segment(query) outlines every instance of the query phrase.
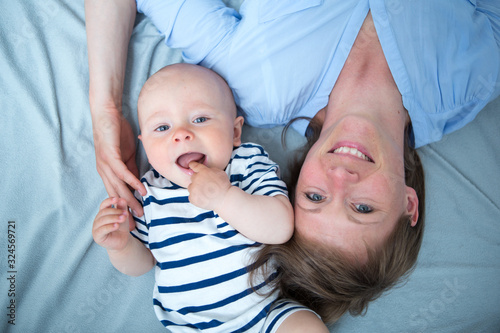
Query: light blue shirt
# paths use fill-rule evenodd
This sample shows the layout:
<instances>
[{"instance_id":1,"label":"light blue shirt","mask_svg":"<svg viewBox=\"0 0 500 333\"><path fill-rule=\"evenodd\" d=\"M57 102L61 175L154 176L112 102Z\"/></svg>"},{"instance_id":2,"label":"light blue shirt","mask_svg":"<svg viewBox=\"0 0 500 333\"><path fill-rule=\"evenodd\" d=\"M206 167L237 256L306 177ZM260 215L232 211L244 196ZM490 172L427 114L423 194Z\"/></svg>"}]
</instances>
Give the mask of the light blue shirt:
<instances>
[{"instance_id":1,"label":"light blue shirt","mask_svg":"<svg viewBox=\"0 0 500 333\"><path fill-rule=\"evenodd\" d=\"M460 0L362 0L356 1L334 0L246 0L241 6L239 13L219 0L182 0L172 1L152 0L137 0L138 11L146 14L165 37L167 46L182 49L185 61L211 68L225 78L232 89L237 103L244 112L249 125L260 127L283 125L295 117L312 117L327 104L329 95L337 79L366 15L371 11L379 39L391 71L412 121L416 147L439 140L444 134L457 130L472 120L482 108L500 92L499 72L500 68L500 1ZM304 133L308 123L304 121L293 125L299 132Z\"/></svg>"}]
</instances>

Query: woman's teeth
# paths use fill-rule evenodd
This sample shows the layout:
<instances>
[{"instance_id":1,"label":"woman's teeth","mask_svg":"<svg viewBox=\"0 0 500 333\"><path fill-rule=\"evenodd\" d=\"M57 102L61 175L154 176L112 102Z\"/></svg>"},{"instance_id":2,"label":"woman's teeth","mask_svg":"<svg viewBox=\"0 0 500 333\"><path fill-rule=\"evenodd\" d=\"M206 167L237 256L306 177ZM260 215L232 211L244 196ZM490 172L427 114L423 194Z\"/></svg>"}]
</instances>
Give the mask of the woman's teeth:
<instances>
[{"instance_id":1,"label":"woman's teeth","mask_svg":"<svg viewBox=\"0 0 500 333\"><path fill-rule=\"evenodd\" d=\"M372 161L369 157L362 153L357 149L355 148L347 147L343 146L338 148L333 151L334 153L338 153L349 154L365 160L368 161Z\"/></svg>"}]
</instances>

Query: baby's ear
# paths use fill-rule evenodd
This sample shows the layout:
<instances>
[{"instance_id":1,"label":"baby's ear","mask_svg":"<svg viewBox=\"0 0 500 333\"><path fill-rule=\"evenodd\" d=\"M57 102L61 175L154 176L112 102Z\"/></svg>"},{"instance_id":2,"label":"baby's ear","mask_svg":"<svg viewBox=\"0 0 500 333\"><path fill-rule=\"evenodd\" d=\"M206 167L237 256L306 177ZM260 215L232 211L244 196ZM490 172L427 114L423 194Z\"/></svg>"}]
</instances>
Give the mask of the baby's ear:
<instances>
[{"instance_id":1,"label":"baby's ear","mask_svg":"<svg viewBox=\"0 0 500 333\"><path fill-rule=\"evenodd\" d=\"M240 146L241 144L242 127L244 122L244 118L241 116L239 116L235 119L234 124L234 129L233 142L233 146L236 147Z\"/></svg>"}]
</instances>

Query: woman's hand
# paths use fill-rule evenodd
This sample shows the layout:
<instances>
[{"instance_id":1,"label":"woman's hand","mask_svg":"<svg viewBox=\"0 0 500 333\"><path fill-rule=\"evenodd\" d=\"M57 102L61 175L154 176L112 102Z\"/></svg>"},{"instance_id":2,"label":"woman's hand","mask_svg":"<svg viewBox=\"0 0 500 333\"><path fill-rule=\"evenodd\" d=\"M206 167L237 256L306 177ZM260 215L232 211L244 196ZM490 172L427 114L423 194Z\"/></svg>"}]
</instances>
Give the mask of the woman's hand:
<instances>
[{"instance_id":1,"label":"woman's hand","mask_svg":"<svg viewBox=\"0 0 500 333\"><path fill-rule=\"evenodd\" d=\"M135 160L136 152L136 146L132 128L126 119L122 116L120 111L115 108L109 108L106 110L99 112L97 117L93 119L94 144L96 155L96 162L97 170L102 179L109 196L124 198L129 206L137 216L143 216L143 209L141 205L135 198L130 188L137 190L142 195L146 195L146 190L143 184L138 179L139 175Z\"/></svg>"},{"instance_id":2,"label":"woman's hand","mask_svg":"<svg viewBox=\"0 0 500 333\"><path fill-rule=\"evenodd\" d=\"M103 181L109 196L124 198L132 210L139 216L143 216L143 210L141 206L135 199L128 186L145 195L146 190L138 179L138 171L135 162L135 139L130 125L123 117L121 111L121 104L128 45L133 28L136 12L136 4L134 0L85 0L85 17L89 64L89 100L92 118L97 169Z\"/></svg>"}]
</instances>

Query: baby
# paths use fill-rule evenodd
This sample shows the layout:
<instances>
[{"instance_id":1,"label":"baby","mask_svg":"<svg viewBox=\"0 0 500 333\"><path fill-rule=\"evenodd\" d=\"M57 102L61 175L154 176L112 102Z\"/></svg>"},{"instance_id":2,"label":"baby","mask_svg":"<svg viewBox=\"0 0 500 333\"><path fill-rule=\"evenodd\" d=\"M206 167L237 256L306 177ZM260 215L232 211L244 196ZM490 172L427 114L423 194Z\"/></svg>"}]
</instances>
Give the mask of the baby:
<instances>
[{"instance_id":1,"label":"baby","mask_svg":"<svg viewBox=\"0 0 500 333\"><path fill-rule=\"evenodd\" d=\"M93 231L94 240L106 249L113 265L123 273L135 276L142 275L155 266L154 308L158 318L164 326L173 332L199 331L216 332L248 331L253 332L329 332L318 316L305 307L291 301L277 299L277 293L265 296L270 289L267 284L274 276L274 271L249 283L249 273L252 269L252 257L265 244L278 244L286 242L293 234L293 211L288 199L285 184L277 177L278 166L270 160L262 147L251 143L241 144L243 118L238 116L231 91L224 80L214 72L201 66L182 64L176 64L165 67L152 76L145 84L139 97L138 114L142 142L152 168L141 179L148 192L141 200L144 210L144 217L131 216L124 199L110 198L104 200L94 222ZM129 233L129 221L135 219L136 229Z\"/></svg>"}]
</instances>

